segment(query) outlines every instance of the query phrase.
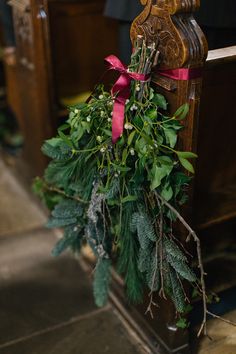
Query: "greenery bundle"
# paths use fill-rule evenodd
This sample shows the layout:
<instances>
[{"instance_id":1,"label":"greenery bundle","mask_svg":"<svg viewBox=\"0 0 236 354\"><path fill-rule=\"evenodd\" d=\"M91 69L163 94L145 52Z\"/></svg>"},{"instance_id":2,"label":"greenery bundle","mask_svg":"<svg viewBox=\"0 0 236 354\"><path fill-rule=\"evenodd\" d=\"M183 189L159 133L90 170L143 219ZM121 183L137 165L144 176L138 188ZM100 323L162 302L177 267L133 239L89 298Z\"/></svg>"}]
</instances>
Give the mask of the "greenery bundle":
<instances>
[{"instance_id":1,"label":"greenery bundle","mask_svg":"<svg viewBox=\"0 0 236 354\"><path fill-rule=\"evenodd\" d=\"M64 229L64 236L55 246L53 253L56 257L68 248L77 252L85 242L91 247L97 259L94 275L94 293L96 304L101 307L107 302L112 265L123 275L128 298L135 303L142 302L144 289L149 289L150 302L147 310L152 314L153 294L158 292L162 298L169 297L173 302L178 313L185 313L188 302L183 283L186 281L204 293L204 273L199 281L190 264L188 254L184 247L173 233L173 223L179 218L196 241L194 234L177 211L187 200L187 191L190 180L189 174L194 173L193 167L189 160L197 157L193 152L177 151L176 146L179 132L184 128L182 122L188 114L188 104L182 105L171 118L167 113L168 105L165 98L154 90L149 82L143 82L132 80L130 96L125 105L125 114L124 131L117 143L112 144L112 114L115 97L104 89L103 85L97 86L89 102L71 107L68 121L59 128L57 136L45 142L42 148L43 153L52 159L45 172L44 178L36 180L35 187L52 212L47 227ZM157 63L158 53L156 45L147 46L139 36L127 71L150 75L152 67ZM201 259L199 254L199 262L201 266Z\"/></svg>"}]
</instances>

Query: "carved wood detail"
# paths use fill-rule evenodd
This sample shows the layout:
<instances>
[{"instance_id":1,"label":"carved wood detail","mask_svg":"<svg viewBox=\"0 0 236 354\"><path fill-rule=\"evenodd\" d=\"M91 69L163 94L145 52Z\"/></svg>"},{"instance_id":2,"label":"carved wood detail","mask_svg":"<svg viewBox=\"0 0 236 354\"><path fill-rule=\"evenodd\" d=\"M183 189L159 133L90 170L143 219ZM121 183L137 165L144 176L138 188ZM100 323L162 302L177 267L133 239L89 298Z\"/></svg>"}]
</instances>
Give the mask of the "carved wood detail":
<instances>
[{"instance_id":1,"label":"carved wood detail","mask_svg":"<svg viewBox=\"0 0 236 354\"><path fill-rule=\"evenodd\" d=\"M204 36L200 28L197 24L192 15L192 12L196 10L200 4L200 0L165 0L156 1L158 0L141 0L141 3L146 6L142 12L134 21L131 28L131 38L133 42L138 35L143 35L147 42L157 41L161 56L161 68L169 68L202 66L206 58L208 47Z\"/></svg>"},{"instance_id":2,"label":"carved wood detail","mask_svg":"<svg viewBox=\"0 0 236 354\"><path fill-rule=\"evenodd\" d=\"M208 47L207 42L204 35L193 16L193 12L197 10L200 5L200 0L139 0L144 7L140 15L135 19L131 27L131 39L133 43L138 35L142 35L148 43L155 41L158 45L160 53L160 63L159 68L164 69L189 68L198 68L203 66L207 57ZM181 147L192 150L196 148L196 134L197 118L199 107L202 81L201 78L188 81L178 81L168 78L159 75L157 69L153 76L153 82L157 84L169 101L170 112L174 112L182 103L190 102L190 111L189 118L186 122L186 128L182 135L182 138L180 143Z\"/></svg>"}]
</instances>

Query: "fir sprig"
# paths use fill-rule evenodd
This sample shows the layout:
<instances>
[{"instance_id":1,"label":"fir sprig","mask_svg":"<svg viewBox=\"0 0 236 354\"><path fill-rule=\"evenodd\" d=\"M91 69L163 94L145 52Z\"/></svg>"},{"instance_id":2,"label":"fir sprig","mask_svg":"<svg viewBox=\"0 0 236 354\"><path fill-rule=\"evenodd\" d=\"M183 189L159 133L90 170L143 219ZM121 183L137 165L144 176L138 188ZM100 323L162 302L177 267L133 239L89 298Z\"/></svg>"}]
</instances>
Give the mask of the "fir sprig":
<instances>
[{"instance_id":1,"label":"fir sprig","mask_svg":"<svg viewBox=\"0 0 236 354\"><path fill-rule=\"evenodd\" d=\"M59 129L56 137L46 141L41 150L52 159L45 172L45 176L41 184L37 180L37 187L41 186L40 195L48 199L52 196L59 195L59 201L55 200L51 218L49 222L49 227L62 227L65 231L64 237L56 246L53 252L56 256L69 247L78 250L82 242L89 244L97 258L94 283L94 295L98 306L104 305L107 300L110 278L110 270L113 259L117 260L118 270L123 274L129 299L136 303L142 301L144 289L149 289L150 299L149 313L153 304L153 293L158 291L161 297L170 297L175 304L177 312L183 313L187 300L183 290L183 280L187 280L194 286L197 280L185 251L180 248L171 234L172 224L176 219L176 215L168 205L178 209L187 199L187 189L190 179L188 175L194 171L190 160L197 157L191 152L183 152L176 149L179 133L184 127L183 122L188 113L188 104L182 105L172 117L167 114L168 104L164 97L155 91L149 82L132 81L130 99L126 101L124 132L116 144L112 144L111 138L112 116L114 97L99 84L89 102L71 107L68 122ZM131 59L129 70L144 74L150 74L151 68L158 59L158 52L155 44L149 46L139 37ZM169 204L163 204L163 199Z\"/></svg>"}]
</instances>

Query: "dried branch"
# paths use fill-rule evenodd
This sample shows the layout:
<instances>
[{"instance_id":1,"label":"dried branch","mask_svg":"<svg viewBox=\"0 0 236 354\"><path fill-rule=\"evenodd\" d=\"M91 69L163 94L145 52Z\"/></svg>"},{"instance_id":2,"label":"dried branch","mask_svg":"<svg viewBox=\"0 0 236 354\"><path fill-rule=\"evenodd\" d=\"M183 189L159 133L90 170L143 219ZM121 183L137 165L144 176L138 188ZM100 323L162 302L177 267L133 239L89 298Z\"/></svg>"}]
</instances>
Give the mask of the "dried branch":
<instances>
[{"instance_id":1,"label":"dried branch","mask_svg":"<svg viewBox=\"0 0 236 354\"><path fill-rule=\"evenodd\" d=\"M148 295L150 296L150 300L146 311L145 314L145 315L149 313L152 319L154 318L152 307L152 306L157 307L159 307L158 304L153 301L153 296L154 292L152 292Z\"/></svg>"},{"instance_id":2,"label":"dried branch","mask_svg":"<svg viewBox=\"0 0 236 354\"><path fill-rule=\"evenodd\" d=\"M207 314L212 317L228 324L236 327L236 322L231 321L215 314L211 312L208 310L207 309Z\"/></svg>"},{"instance_id":3,"label":"dried branch","mask_svg":"<svg viewBox=\"0 0 236 354\"><path fill-rule=\"evenodd\" d=\"M188 242L191 236L196 243L197 247L198 266L200 270L200 274L201 290L202 294L203 310L203 317L201 325L198 333L198 337L200 336L202 332L206 335L207 335L207 329L206 325L207 319L207 299L206 292L205 277L205 273L203 265L200 240L193 229L190 226L177 210L161 196L155 191L155 194L158 199L172 211L184 227L185 227L187 231L188 229L189 235L187 239Z\"/></svg>"}]
</instances>

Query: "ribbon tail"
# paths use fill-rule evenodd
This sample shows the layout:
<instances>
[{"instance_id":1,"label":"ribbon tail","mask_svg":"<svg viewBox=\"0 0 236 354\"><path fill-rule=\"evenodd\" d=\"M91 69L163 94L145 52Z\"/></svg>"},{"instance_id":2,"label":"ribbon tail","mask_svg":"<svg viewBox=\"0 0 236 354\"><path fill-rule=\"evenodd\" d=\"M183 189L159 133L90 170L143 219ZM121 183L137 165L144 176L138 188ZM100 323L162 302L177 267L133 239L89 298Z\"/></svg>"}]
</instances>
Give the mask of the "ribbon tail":
<instances>
[{"instance_id":1,"label":"ribbon tail","mask_svg":"<svg viewBox=\"0 0 236 354\"><path fill-rule=\"evenodd\" d=\"M112 123L112 140L113 144L115 144L122 134L124 129L125 107L126 101L129 97L130 95L130 79L128 75L124 74L122 74L114 85L112 89L112 94L116 96L113 108Z\"/></svg>"},{"instance_id":2,"label":"ribbon tail","mask_svg":"<svg viewBox=\"0 0 236 354\"><path fill-rule=\"evenodd\" d=\"M112 126L112 143L115 144L121 136L123 133L124 127L125 107L125 100L117 98L115 101L113 109Z\"/></svg>"}]
</instances>

